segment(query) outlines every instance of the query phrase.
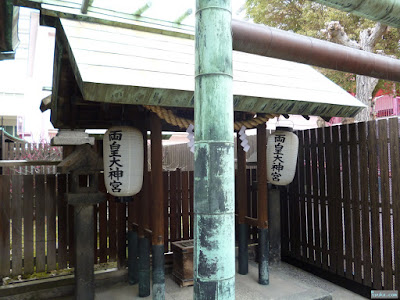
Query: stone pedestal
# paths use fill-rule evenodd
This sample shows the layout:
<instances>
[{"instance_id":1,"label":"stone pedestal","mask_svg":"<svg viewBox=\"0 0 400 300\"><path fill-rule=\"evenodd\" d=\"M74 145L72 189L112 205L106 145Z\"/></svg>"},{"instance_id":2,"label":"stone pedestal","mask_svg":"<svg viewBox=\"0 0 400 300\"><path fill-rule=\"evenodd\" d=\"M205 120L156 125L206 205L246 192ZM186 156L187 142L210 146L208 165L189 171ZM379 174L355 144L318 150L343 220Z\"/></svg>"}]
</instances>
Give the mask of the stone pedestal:
<instances>
[{"instance_id":1,"label":"stone pedestal","mask_svg":"<svg viewBox=\"0 0 400 300\"><path fill-rule=\"evenodd\" d=\"M69 179L71 183L71 188L66 194L66 199L69 205L74 205L74 220L75 224L74 228L75 248L75 299L80 300L94 300L95 295L94 282L94 238L93 234L94 230L94 209L93 205L101 202L105 200L105 194L98 192L98 181L99 171L103 168L102 160L89 144L76 145L75 150L58 165L58 172L69 174ZM68 144L74 144L73 136L70 134L62 140ZM80 178L86 179L81 182Z\"/></svg>"}]
</instances>

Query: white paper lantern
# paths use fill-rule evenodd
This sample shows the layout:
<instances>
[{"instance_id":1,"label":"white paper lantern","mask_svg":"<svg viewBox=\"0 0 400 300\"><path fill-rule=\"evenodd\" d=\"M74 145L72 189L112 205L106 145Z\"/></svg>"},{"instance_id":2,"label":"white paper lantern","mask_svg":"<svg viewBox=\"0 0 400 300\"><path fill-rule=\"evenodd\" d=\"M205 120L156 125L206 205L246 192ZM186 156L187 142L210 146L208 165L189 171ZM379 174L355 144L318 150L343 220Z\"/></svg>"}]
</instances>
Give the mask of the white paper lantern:
<instances>
[{"instance_id":1,"label":"white paper lantern","mask_svg":"<svg viewBox=\"0 0 400 300\"><path fill-rule=\"evenodd\" d=\"M138 193L141 189L143 181L144 152L143 147L143 135L138 129L126 126L117 126L109 129L105 134L103 140L104 177L107 190L111 195L118 197L123 197L132 196Z\"/></svg>"},{"instance_id":2,"label":"white paper lantern","mask_svg":"<svg viewBox=\"0 0 400 300\"><path fill-rule=\"evenodd\" d=\"M292 128L288 127L277 127L275 132L268 137L267 148L267 176L268 182L277 185L287 185L292 182L295 174L298 154L298 137L292 132Z\"/></svg>"}]
</instances>

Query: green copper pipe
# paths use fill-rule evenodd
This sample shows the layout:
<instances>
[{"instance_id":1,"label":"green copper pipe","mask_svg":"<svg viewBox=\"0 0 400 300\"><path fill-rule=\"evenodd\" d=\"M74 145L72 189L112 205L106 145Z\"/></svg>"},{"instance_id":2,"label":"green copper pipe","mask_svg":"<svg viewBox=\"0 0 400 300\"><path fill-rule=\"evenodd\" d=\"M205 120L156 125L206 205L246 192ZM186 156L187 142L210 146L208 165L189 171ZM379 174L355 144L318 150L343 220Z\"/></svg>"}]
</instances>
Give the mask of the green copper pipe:
<instances>
[{"instance_id":1,"label":"green copper pipe","mask_svg":"<svg viewBox=\"0 0 400 300\"><path fill-rule=\"evenodd\" d=\"M235 268L234 203L234 161L232 71L231 0L196 0L195 81L195 160L194 183L194 299L235 299Z\"/></svg>"},{"instance_id":2,"label":"green copper pipe","mask_svg":"<svg viewBox=\"0 0 400 300\"><path fill-rule=\"evenodd\" d=\"M147 2L141 7L133 13L133 14L137 16L141 16L142 14L152 6L152 1L149 1Z\"/></svg>"},{"instance_id":3,"label":"green copper pipe","mask_svg":"<svg viewBox=\"0 0 400 300\"><path fill-rule=\"evenodd\" d=\"M183 20L187 18L188 16L192 14L192 9L187 9L179 18L174 21L174 23L181 24Z\"/></svg>"},{"instance_id":4,"label":"green copper pipe","mask_svg":"<svg viewBox=\"0 0 400 300\"><path fill-rule=\"evenodd\" d=\"M349 12L362 17L378 22L389 25L393 27L400 28L400 0L334 0L313 0L313 1L338 9L344 11Z\"/></svg>"}]
</instances>

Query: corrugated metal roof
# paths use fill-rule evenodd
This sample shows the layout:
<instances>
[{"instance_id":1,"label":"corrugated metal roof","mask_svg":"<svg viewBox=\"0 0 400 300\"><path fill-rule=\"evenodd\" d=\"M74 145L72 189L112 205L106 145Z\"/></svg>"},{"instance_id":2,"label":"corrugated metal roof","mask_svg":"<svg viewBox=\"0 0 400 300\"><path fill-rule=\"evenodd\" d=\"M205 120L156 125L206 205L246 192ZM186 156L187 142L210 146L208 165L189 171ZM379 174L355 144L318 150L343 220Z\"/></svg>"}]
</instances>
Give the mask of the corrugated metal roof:
<instances>
[{"instance_id":1,"label":"corrugated metal roof","mask_svg":"<svg viewBox=\"0 0 400 300\"><path fill-rule=\"evenodd\" d=\"M85 100L116 103L181 107L193 107L194 75L194 43L192 39L86 22L66 19L60 20L71 49L71 61L76 64L73 68L77 73L78 82ZM302 114L330 116L352 116L365 106L359 101L311 67L306 65L234 51L233 55L234 83L233 89L235 110L256 112Z\"/></svg>"}]
</instances>

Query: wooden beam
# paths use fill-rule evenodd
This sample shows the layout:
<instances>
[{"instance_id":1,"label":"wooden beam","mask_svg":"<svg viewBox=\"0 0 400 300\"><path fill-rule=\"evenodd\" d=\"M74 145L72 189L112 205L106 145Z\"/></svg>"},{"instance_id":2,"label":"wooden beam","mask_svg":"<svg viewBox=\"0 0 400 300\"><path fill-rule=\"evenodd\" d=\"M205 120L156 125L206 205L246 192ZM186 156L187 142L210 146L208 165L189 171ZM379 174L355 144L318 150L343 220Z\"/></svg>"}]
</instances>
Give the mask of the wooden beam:
<instances>
[{"instance_id":1,"label":"wooden beam","mask_svg":"<svg viewBox=\"0 0 400 300\"><path fill-rule=\"evenodd\" d=\"M152 184L154 188L152 190L152 195L153 203L152 207L153 235L152 239L153 245L164 245L164 220L163 216L164 200L162 186L163 188L162 160L162 131L161 120L156 114L151 114L151 124L150 122L151 130L151 168Z\"/></svg>"},{"instance_id":2,"label":"wooden beam","mask_svg":"<svg viewBox=\"0 0 400 300\"><path fill-rule=\"evenodd\" d=\"M258 219L256 218L254 218L246 216L245 219L246 224L247 224L251 226L258 226Z\"/></svg>"},{"instance_id":3,"label":"wooden beam","mask_svg":"<svg viewBox=\"0 0 400 300\"><path fill-rule=\"evenodd\" d=\"M4 0L0 2L0 52L6 52L1 55L0 59L10 59L14 58L16 48L18 44L18 37L17 30L19 14L19 7L13 5L12 0Z\"/></svg>"},{"instance_id":4,"label":"wooden beam","mask_svg":"<svg viewBox=\"0 0 400 300\"><path fill-rule=\"evenodd\" d=\"M140 211L139 216L139 221L138 219L139 224L138 231L139 238L145 238L145 229L148 228L148 209L149 205L146 203L150 200L149 193L149 186L148 163L148 155L147 138L147 134L146 130L143 130L144 148L144 157L143 182L142 191L139 193L141 194L139 206Z\"/></svg>"},{"instance_id":5,"label":"wooden beam","mask_svg":"<svg viewBox=\"0 0 400 300\"><path fill-rule=\"evenodd\" d=\"M1 160L0 163L0 167L5 167L24 166L33 166L44 165L46 166L57 165L62 162L61 161L61 160L54 161L46 160L31 161L23 160Z\"/></svg>"}]
</instances>

